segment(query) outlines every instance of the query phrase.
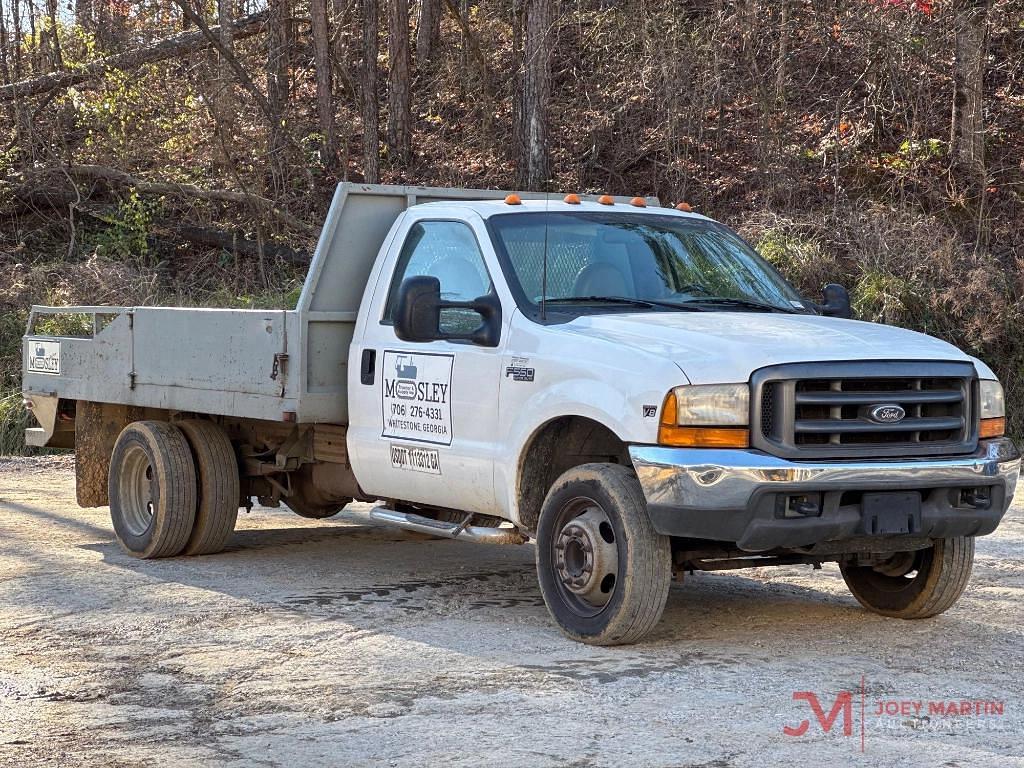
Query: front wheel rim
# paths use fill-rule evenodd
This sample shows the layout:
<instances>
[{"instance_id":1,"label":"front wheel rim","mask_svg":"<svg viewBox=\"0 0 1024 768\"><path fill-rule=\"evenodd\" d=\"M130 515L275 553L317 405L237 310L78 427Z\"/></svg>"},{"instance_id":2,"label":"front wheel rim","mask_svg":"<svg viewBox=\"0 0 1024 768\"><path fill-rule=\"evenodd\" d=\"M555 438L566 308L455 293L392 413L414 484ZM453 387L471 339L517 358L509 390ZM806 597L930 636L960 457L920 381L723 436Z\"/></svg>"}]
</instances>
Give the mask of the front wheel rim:
<instances>
[{"instance_id":1,"label":"front wheel rim","mask_svg":"<svg viewBox=\"0 0 1024 768\"><path fill-rule=\"evenodd\" d=\"M555 584L563 603L574 613L583 618L596 616L607 607L615 593L619 579L619 562L618 537L608 514L598 502L588 498L575 498L565 504L558 516L551 545L551 560Z\"/></svg>"}]
</instances>

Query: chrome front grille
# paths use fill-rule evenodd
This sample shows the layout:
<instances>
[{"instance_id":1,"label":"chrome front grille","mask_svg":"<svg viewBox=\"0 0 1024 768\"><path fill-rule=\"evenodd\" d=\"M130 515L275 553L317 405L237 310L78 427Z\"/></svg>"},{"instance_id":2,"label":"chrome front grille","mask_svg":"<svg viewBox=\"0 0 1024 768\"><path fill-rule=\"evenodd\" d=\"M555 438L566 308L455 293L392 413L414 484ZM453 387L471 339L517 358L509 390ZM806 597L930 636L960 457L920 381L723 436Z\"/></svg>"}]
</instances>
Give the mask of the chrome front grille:
<instances>
[{"instance_id":1,"label":"chrome front grille","mask_svg":"<svg viewBox=\"0 0 1024 768\"><path fill-rule=\"evenodd\" d=\"M966 453L974 450L977 442L975 408L976 373L970 363L939 363L860 362L783 365L760 370L753 375L752 424L760 426L752 437L754 446L779 456L812 458L909 456L928 456Z\"/></svg>"}]
</instances>

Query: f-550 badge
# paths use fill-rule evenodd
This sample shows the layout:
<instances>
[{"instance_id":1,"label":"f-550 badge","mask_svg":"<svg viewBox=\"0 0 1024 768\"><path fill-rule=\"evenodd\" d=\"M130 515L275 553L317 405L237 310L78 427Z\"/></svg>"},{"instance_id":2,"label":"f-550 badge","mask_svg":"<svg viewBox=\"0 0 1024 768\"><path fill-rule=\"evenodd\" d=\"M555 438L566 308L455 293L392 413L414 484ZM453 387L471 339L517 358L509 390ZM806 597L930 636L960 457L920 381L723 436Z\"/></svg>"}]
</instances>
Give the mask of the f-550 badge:
<instances>
[{"instance_id":1,"label":"f-550 badge","mask_svg":"<svg viewBox=\"0 0 1024 768\"><path fill-rule=\"evenodd\" d=\"M522 382L533 382L535 378L535 369L528 366L529 358L513 358L510 365L505 368L505 377L511 377L513 381Z\"/></svg>"}]
</instances>

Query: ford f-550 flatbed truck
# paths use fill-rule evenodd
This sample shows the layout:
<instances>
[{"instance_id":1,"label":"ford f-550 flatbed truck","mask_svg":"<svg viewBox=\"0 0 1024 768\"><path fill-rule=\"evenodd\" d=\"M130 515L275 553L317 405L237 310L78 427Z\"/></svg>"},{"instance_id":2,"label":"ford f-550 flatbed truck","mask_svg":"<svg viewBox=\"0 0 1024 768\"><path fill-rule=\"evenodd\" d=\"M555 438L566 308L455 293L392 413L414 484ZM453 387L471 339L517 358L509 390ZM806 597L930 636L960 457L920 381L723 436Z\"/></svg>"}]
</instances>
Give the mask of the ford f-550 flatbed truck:
<instances>
[{"instance_id":1,"label":"ford f-550 flatbed truck","mask_svg":"<svg viewBox=\"0 0 1024 768\"><path fill-rule=\"evenodd\" d=\"M296 310L232 310L147 307L33 307L24 341L24 396L40 425L26 433L30 445L75 447L78 503L110 507L114 530L125 550L139 557L210 554L223 548L242 505L283 503L303 517L328 518L353 500L374 501L374 519L439 536L500 543L535 541L539 584L553 619L569 637L598 645L637 641L659 621L673 573L779 564L837 562L854 596L871 611L904 619L934 616L953 605L969 580L975 537L993 532L1011 501L1020 467L1019 452L1006 436L1002 388L988 366L942 341L908 330L849 320L849 300L842 288L828 285L822 305L803 298L735 233L706 217L641 198L589 198L344 184L336 192ZM76 337L46 335L44 319L59 312L88 316L92 332Z\"/></svg>"}]
</instances>

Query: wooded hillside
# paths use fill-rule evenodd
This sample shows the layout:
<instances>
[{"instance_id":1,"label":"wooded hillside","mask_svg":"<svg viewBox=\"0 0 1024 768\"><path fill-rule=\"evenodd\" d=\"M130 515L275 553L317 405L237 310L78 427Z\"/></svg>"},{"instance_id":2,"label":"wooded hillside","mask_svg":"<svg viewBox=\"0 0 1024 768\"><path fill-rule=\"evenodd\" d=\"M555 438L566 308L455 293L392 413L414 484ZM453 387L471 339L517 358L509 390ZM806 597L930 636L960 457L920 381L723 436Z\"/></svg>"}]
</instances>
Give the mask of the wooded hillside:
<instances>
[{"instance_id":1,"label":"wooded hillside","mask_svg":"<svg viewBox=\"0 0 1024 768\"><path fill-rule=\"evenodd\" d=\"M238 306L286 304L294 298L334 185L341 179L418 184L655 194L665 202L683 201L738 228L812 298L827 280L847 283L860 317L911 326L949 339L990 361L1007 384L1016 434L1024 433L1024 344L1020 330L1024 307L1024 0L787 0L742 2L657 0L216 0L74 0L0 0L0 397L0 421L18 441L20 342L29 303L207 303Z\"/></svg>"}]
</instances>

